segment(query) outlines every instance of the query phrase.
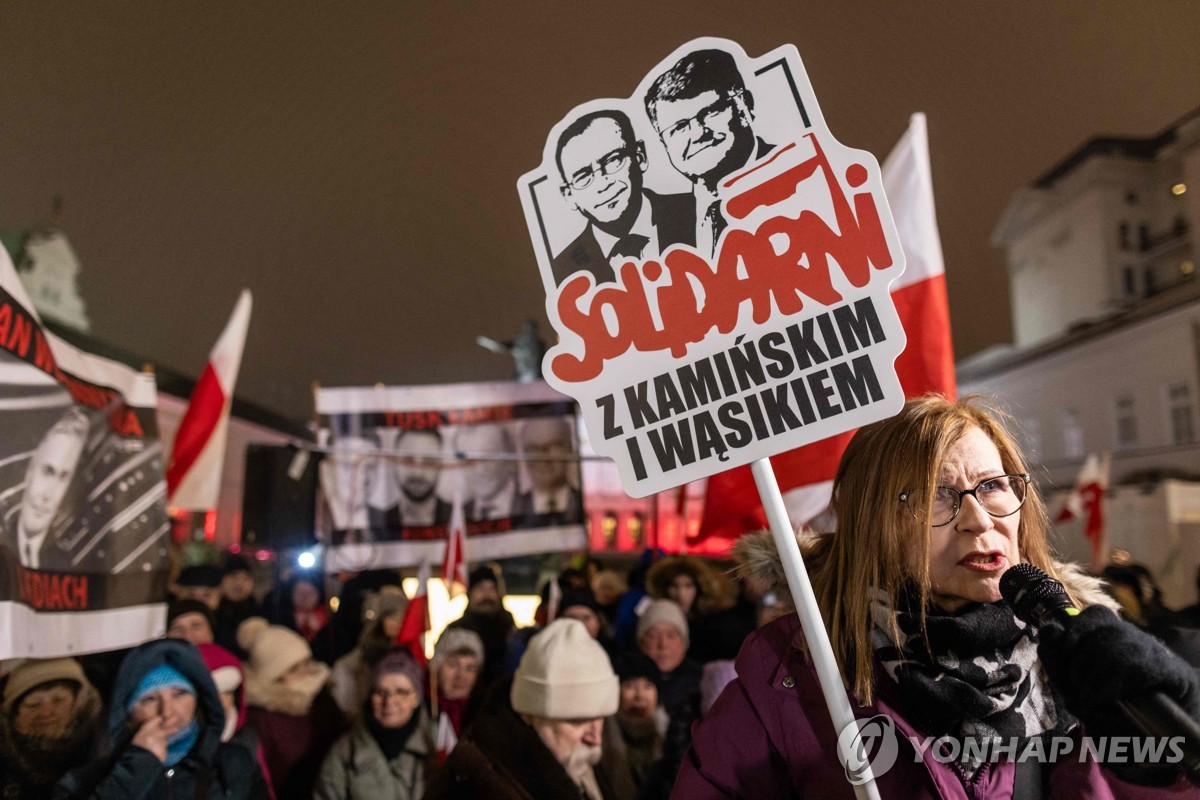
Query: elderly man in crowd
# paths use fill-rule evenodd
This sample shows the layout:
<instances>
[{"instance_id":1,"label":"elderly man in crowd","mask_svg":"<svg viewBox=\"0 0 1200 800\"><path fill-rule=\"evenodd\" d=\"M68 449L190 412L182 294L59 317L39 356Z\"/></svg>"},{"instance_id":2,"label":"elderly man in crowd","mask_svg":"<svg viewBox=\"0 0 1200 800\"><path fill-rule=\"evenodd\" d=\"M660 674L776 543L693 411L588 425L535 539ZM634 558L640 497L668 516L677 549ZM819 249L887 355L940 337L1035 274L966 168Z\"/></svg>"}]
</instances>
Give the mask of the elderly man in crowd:
<instances>
[{"instance_id":1,"label":"elderly man in crowd","mask_svg":"<svg viewBox=\"0 0 1200 800\"><path fill-rule=\"evenodd\" d=\"M541 800L610 800L615 797L607 787L607 781L593 769L600 759L603 718L618 711L619 684L607 656L578 620L560 619L533 638L512 680L498 685L464 739L459 743L429 789L425 800L457 800L461 798L537 798Z\"/></svg>"}]
</instances>

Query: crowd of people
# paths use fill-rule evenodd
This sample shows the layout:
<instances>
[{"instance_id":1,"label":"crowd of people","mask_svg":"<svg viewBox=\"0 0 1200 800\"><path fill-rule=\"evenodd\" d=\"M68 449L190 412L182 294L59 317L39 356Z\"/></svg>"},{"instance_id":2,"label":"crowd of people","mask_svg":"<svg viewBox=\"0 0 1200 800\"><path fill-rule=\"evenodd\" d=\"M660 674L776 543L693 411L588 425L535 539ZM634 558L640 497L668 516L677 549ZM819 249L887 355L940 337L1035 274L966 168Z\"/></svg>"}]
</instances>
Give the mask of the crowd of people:
<instances>
[{"instance_id":1,"label":"crowd of people","mask_svg":"<svg viewBox=\"0 0 1200 800\"><path fill-rule=\"evenodd\" d=\"M545 582L534 626L521 628L505 606L505 578L494 563L470 572L465 613L438 635L431 660L397 643L408 601L396 571L382 570L347 576L332 604L323 575L299 570L258 598L254 563L236 554L179 572L166 614L167 636L126 652L6 663L0 719L0 798L315 798L652 800L659 798L850 796L804 636L787 606L782 567L768 535L748 535L734 550L736 565L648 550L626 576L585 557ZM988 733L1020 739L1126 731L1096 709L1097 700L1152 688L1165 693L1192 717L1200 717L1200 687L1194 658L1200 612L1166 610L1148 572L1131 565L1109 568L1108 583L1058 562L1046 540L1045 513L1016 445L998 421L973 405L926 398L854 436L835 480L836 535L803 539L807 568L851 697L867 713L889 713L903 730L934 737ZM1053 765L914 758L905 752L879 781L886 797L947 797L970 785L973 797L1142 797L1179 788L1175 772L1078 760ZM997 585L1004 568L1024 560L1060 579L1081 613L1069 634L1029 628L1001 601ZM1121 605L1135 625L1110 611Z\"/></svg>"},{"instance_id":2,"label":"crowd of people","mask_svg":"<svg viewBox=\"0 0 1200 800\"><path fill-rule=\"evenodd\" d=\"M734 581L722 564L649 550L626 576L587 558L545 582L534 627L518 627L505 605L505 580L499 564L480 565L470 573L465 613L439 634L429 664L396 642L408 602L397 570L379 570L353 575L341 585L335 606L328 601L326 576L298 569L259 598L257 564L239 554L226 554L220 564L186 566L176 576L166 614L166 637L127 652L9 663L3 681L3 717L0 721L0 798L130 797L315 798L563 797L608 800L668 798L695 723L732 676L732 660L764 611L753 586Z\"/></svg>"}]
</instances>

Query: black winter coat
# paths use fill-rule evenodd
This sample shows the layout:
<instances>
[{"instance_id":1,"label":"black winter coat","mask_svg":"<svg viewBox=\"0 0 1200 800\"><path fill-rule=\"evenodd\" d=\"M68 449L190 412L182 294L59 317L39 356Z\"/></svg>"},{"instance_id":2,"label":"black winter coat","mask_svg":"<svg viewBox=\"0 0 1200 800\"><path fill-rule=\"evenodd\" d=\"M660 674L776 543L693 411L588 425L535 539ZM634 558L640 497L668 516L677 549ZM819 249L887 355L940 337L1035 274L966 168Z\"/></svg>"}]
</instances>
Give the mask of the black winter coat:
<instances>
[{"instance_id":1,"label":"black winter coat","mask_svg":"<svg viewBox=\"0 0 1200 800\"><path fill-rule=\"evenodd\" d=\"M243 747L219 742L225 718L216 687L197 649L183 640L165 639L150 642L132 651L122 664L115 685L109 715L109 731L118 748L108 756L69 773L55 787L54 800L70 798L94 800L267 800L269 795L265 781L254 755ZM183 674L196 689L197 718L201 725L200 737L190 751L176 766L168 768L151 752L138 746L121 743L129 741L125 710L141 678L154 668L165 662Z\"/></svg>"}]
</instances>

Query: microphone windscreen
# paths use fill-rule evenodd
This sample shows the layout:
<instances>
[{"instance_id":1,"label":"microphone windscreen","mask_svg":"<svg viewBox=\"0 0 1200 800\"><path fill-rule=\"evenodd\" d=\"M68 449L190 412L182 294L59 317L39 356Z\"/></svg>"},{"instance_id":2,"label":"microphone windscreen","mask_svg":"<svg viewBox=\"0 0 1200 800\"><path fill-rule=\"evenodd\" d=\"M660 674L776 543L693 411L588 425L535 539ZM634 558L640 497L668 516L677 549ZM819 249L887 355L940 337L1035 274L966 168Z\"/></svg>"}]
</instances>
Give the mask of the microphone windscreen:
<instances>
[{"instance_id":1,"label":"microphone windscreen","mask_svg":"<svg viewBox=\"0 0 1200 800\"><path fill-rule=\"evenodd\" d=\"M1020 563L1012 567L1001 576L999 587L1002 597L1013 609L1015 615L1023 621L1036 626L1051 620L1053 611L1072 606L1070 598L1062 584L1034 565L1027 563Z\"/></svg>"}]
</instances>

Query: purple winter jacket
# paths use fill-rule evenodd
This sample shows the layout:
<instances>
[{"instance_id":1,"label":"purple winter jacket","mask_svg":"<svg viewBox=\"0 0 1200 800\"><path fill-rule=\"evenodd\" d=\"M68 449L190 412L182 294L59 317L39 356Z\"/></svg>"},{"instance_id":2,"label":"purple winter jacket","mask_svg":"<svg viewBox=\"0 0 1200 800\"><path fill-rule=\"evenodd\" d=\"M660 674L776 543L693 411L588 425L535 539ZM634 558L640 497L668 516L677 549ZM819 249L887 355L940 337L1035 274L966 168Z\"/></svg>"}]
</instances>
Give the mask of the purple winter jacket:
<instances>
[{"instance_id":1,"label":"purple winter jacket","mask_svg":"<svg viewBox=\"0 0 1200 800\"><path fill-rule=\"evenodd\" d=\"M723 692L710 711L694 728L692 742L672 791L673 800L821 798L855 798L836 753L837 736L824 702L816 672L799 646L804 637L796 614L787 614L748 637L736 662L737 677ZM857 717L867 718L882 712L895 720L899 752L895 765L875 779L882 800L921 800L937 798L961 800L1007 800L1012 797L1015 767L1011 762L984 765L971 783L965 786L953 768L932 758L927 751L922 761L907 737L929 738L906 721L886 694L891 683L883 681L874 705L860 709L851 697L851 705ZM1090 758L1079 763L1080 744L1077 739L1072 753L1051 768L1046 800L1110 800L1200 797L1200 791L1181 782L1168 789L1149 789L1122 782Z\"/></svg>"}]
</instances>

